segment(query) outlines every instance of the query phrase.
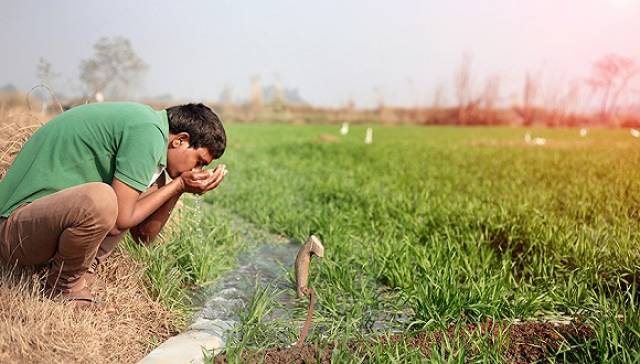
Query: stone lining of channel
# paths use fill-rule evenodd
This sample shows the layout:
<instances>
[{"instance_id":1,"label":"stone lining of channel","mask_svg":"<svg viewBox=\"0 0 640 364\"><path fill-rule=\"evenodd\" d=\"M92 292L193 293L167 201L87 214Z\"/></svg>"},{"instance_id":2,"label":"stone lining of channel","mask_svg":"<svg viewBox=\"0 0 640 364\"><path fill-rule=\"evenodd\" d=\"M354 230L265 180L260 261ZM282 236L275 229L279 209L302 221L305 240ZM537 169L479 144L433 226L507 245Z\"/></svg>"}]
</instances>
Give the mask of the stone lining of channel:
<instances>
[{"instance_id":1,"label":"stone lining of channel","mask_svg":"<svg viewBox=\"0 0 640 364\"><path fill-rule=\"evenodd\" d=\"M142 364L203 364L205 352L217 353L224 349L227 334L234 328L238 321L238 312L248 304L256 285L273 284L287 285L281 266L292 266L297 250L300 245L285 238L268 233L236 216L228 216L230 220L232 229L240 234L249 244L246 252L241 252L238 258L239 266L222 276L211 290L206 291L206 299L200 312L196 314L192 324L183 332L165 341L137 363Z\"/></svg>"}]
</instances>

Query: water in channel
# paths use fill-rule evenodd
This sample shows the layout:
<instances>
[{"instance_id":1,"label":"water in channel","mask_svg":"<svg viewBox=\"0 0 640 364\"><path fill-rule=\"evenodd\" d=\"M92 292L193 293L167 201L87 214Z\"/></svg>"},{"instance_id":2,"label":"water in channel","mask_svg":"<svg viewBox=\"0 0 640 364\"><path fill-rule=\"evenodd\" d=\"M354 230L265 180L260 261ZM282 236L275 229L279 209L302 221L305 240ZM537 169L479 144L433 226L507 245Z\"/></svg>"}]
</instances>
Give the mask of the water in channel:
<instances>
[{"instance_id":1,"label":"water in channel","mask_svg":"<svg viewBox=\"0 0 640 364\"><path fill-rule=\"evenodd\" d=\"M239 321L239 313L246 308L255 292L256 287L264 287L268 285L281 290L291 289L291 295L281 295L284 300L293 300L294 292L293 283L288 280L287 269L291 270L300 244L287 239L261 230L241 219L236 217L229 218L233 230L239 233L248 246L236 258L238 264L236 268L226 273L211 286L198 294L195 301L203 308L195 317L194 321L190 328L196 330L203 330L224 338L228 332ZM196 201L196 214L202 214L202 202Z\"/></svg>"},{"instance_id":2,"label":"water in channel","mask_svg":"<svg viewBox=\"0 0 640 364\"><path fill-rule=\"evenodd\" d=\"M298 316L303 319L306 309L307 300L298 300L295 293L295 283L289 278L292 271L296 255L301 244L281 236L272 234L232 214L217 210L231 224L231 228L247 243L247 247L237 255L238 266L218 279L214 285L205 289L195 297L196 304L203 308L195 316L190 329L208 332L224 339L238 322L240 313L247 309L257 287L271 287L279 292L275 297L279 307L273 310L269 316L268 320L292 320L294 310L298 309ZM392 312L379 307L370 311L367 323L362 328L364 332L397 332L402 331L410 317L410 312ZM200 215L206 213L201 199L196 199L196 213ZM315 330L325 331L324 325L316 324ZM316 304L316 310L320 309L320 304ZM322 264L320 261L312 264Z\"/></svg>"}]
</instances>

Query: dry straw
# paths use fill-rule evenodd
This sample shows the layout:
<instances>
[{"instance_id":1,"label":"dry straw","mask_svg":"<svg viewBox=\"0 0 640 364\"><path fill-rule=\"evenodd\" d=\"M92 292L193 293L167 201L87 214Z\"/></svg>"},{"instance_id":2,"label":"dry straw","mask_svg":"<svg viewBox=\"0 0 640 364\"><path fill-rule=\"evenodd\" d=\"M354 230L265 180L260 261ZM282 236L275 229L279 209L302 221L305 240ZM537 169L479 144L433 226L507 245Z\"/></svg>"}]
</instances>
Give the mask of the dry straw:
<instances>
[{"instance_id":1,"label":"dry straw","mask_svg":"<svg viewBox=\"0 0 640 364\"><path fill-rule=\"evenodd\" d=\"M36 271L10 269L4 265L0 267L0 362L105 363L125 363L137 361L152 349L154 345L175 333L176 317L157 302L150 299L142 284L142 270L129 259L123 256L116 256L101 267L99 274L102 279L97 281L94 290L99 298L116 308L116 313L85 311L76 312L71 308L47 299L43 295L39 275Z\"/></svg>"}]
</instances>

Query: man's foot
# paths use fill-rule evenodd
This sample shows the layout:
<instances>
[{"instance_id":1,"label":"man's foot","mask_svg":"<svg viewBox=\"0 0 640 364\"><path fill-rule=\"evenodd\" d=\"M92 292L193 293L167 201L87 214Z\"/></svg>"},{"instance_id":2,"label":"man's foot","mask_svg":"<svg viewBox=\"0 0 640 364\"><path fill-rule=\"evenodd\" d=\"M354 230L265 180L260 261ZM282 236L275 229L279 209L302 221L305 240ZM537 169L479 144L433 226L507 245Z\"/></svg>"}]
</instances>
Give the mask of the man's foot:
<instances>
[{"instance_id":1,"label":"man's foot","mask_svg":"<svg viewBox=\"0 0 640 364\"><path fill-rule=\"evenodd\" d=\"M60 295L60 301L66 305L71 307L76 310L82 310L103 311L108 313L115 312L115 310L112 306L107 304L103 302L98 301L93 294L89 289L85 287L81 290L76 292L65 292Z\"/></svg>"},{"instance_id":2,"label":"man's foot","mask_svg":"<svg viewBox=\"0 0 640 364\"><path fill-rule=\"evenodd\" d=\"M78 310L87 310L111 312L115 312L113 306L104 303L97 300L89 288L82 282L82 288L71 290L64 290L48 288L45 291L45 296Z\"/></svg>"},{"instance_id":3,"label":"man's foot","mask_svg":"<svg viewBox=\"0 0 640 364\"><path fill-rule=\"evenodd\" d=\"M86 273L85 273L83 277L85 280L87 286L92 286L96 280L97 271L97 267L99 263L98 259L94 257L94 259Z\"/></svg>"}]
</instances>

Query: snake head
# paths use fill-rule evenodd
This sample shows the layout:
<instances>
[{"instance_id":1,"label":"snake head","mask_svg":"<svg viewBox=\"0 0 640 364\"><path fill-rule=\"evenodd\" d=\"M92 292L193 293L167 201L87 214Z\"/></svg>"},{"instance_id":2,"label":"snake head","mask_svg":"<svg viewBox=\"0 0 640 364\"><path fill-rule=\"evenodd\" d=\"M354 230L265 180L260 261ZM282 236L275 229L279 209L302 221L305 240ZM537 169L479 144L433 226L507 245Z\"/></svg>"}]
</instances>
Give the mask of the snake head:
<instances>
[{"instance_id":1,"label":"snake head","mask_svg":"<svg viewBox=\"0 0 640 364\"><path fill-rule=\"evenodd\" d=\"M297 293L300 298L304 296L306 291L303 289L307 287L309 276L309 268L312 256L316 256L320 258L324 257L324 247L320 241L315 235L311 235L304 245L300 248L296 257L295 264L296 286Z\"/></svg>"},{"instance_id":2,"label":"snake head","mask_svg":"<svg viewBox=\"0 0 640 364\"><path fill-rule=\"evenodd\" d=\"M314 235L311 235L307 241L306 244L310 244L310 253L315 255L320 258L324 258L324 247L320 240Z\"/></svg>"}]
</instances>

